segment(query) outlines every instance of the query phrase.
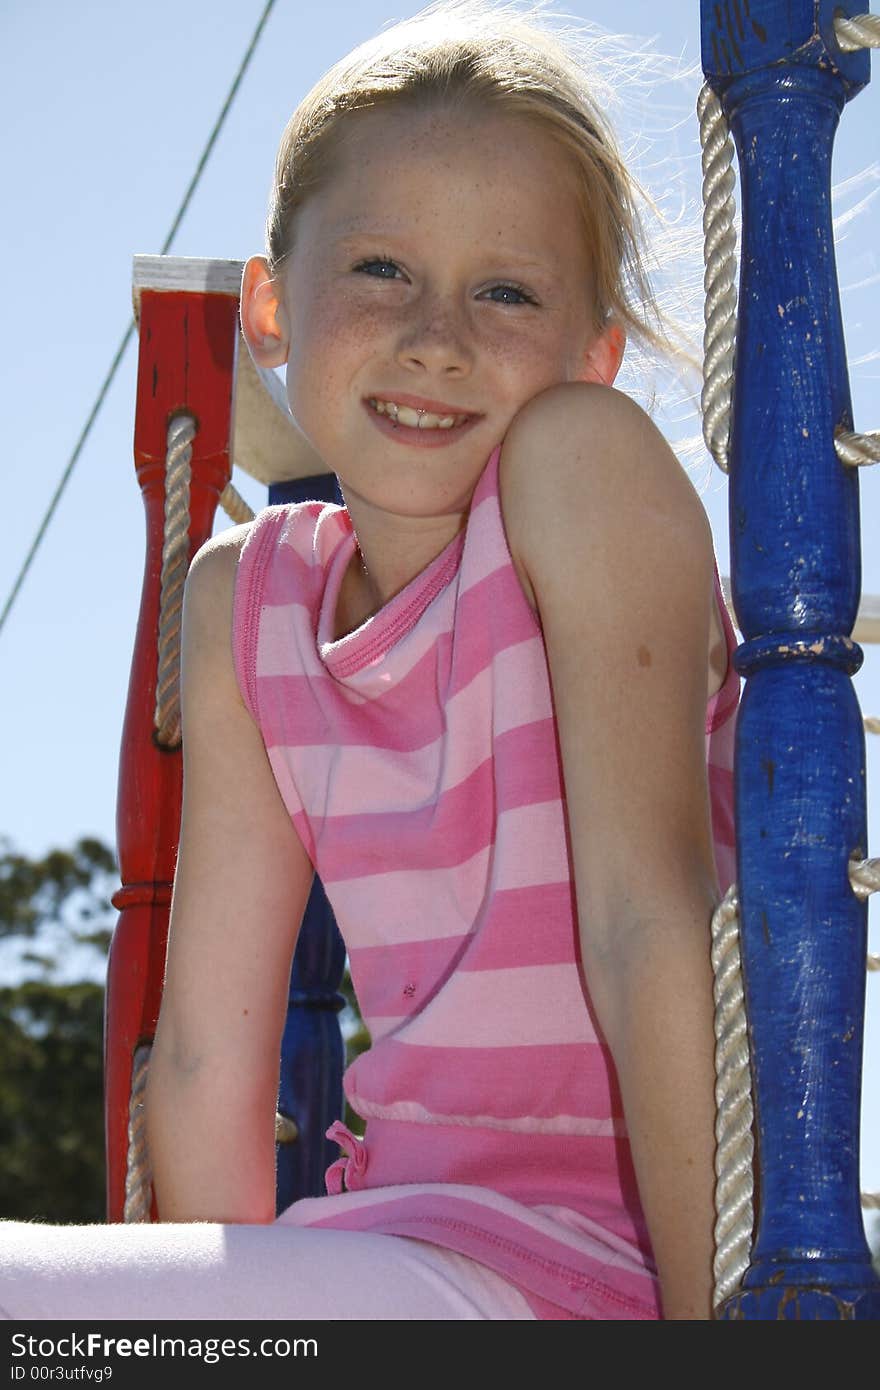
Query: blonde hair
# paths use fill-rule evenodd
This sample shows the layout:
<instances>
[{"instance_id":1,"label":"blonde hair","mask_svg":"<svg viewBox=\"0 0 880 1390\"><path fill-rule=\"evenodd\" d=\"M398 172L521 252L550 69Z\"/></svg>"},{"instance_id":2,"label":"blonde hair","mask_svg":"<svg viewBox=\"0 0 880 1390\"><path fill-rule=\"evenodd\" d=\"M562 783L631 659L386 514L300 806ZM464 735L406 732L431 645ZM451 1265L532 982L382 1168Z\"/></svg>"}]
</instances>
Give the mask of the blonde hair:
<instances>
[{"instance_id":1,"label":"blonde hair","mask_svg":"<svg viewBox=\"0 0 880 1390\"><path fill-rule=\"evenodd\" d=\"M589 58L601 43L568 29L565 42L544 24L544 3L532 4L527 10L489 0L437 0L419 13L382 31L337 62L301 101L285 129L278 152L266 232L268 266L274 275L295 241L295 215L308 197L329 182L349 124L358 112L383 106L480 105L530 119L551 135L570 156L578 173L577 192L592 267L597 329L614 318L632 338L665 354L675 353L675 326L661 309L648 274L645 239L637 203L650 202L628 170L613 135L600 110L596 91L602 87L588 76Z\"/></svg>"}]
</instances>

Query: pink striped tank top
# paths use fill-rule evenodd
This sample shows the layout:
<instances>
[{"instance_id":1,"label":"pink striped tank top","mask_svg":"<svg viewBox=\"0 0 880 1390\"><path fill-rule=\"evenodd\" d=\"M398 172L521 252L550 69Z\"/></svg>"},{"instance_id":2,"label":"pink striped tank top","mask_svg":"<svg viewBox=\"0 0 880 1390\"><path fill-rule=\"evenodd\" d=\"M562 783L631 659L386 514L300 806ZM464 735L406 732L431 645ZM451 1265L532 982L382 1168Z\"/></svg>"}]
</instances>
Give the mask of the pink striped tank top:
<instances>
[{"instance_id":1,"label":"pink striped tank top","mask_svg":"<svg viewBox=\"0 0 880 1390\"><path fill-rule=\"evenodd\" d=\"M469 1255L514 1281L544 1318L657 1318L657 1278L635 1182L612 1058L596 1032L580 970L572 868L567 855L564 800L546 654L539 622L525 596L508 550L498 492L499 444L477 482L466 526L420 574L362 625L334 642L336 601L357 541L346 509L318 502L270 507L258 514L242 551L235 591L234 648L239 687L264 740L280 793L327 893L348 950L353 981L372 1045L345 1072L345 1094L367 1125L363 1141L338 1124L332 1131L347 1155L328 1170L328 1195L296 1202L279 1221L413 1236ZM724 686L707 706L706 742L717 868L722 891L734 877L732 761L739 679L730 661ZM729 652L736 641L722 601Z\"/></svg>"}]
</instances>

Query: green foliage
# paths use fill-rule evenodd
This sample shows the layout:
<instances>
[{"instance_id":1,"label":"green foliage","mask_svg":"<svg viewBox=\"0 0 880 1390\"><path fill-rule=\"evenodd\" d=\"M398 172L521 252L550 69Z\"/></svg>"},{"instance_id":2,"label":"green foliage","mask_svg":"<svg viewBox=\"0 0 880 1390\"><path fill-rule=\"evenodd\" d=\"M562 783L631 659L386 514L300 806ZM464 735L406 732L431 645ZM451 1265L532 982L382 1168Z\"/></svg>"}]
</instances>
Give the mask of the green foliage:
<instances>
[{"instance_id":1,"label":"green foliage","mask_svg":"<svg viewBox=\"0 0 880 1390\"><path fill-rule=\"evenodd\" d=\"M93 981L57 982L59 961L72 946L94 945L103 957L109 942L112 911L108 896L117 879L113 851L95 839L82 839L70 850L52 850L42 859L31 860L13 850L7 840L0 841L0 938L33 944L19 958L31 978L0 988L0 1218L44 1219L56 1223L104 1220L103 1053L103 986Z\"/></svg>"},{"instance_id":2,"label":"green foliage","mask_svg":"<svg viewBox=\"0 0 880 1390\"><path fill-rule=\"evenodd\" d=\"M118 880L115 857L111 849L94 838L82 838L69 850L53 849L42 859L32 860L14 851L8 839L0 838L0 938L45 936L49 928L56 927L76 944L93 944L106 951L109 941L110 893Z\"/></svg>"},{"instance_id":3,"label":"green foliage","mask_svg":"<svg viewBox=\"0 0 880 1390\"><path fill-rule=\"evenodd\" d=\"M103 987L90 981L58 986L44 981L30 981L0 990L0 1217L22 1219L38 1218L58 1223L104 1220L104 1163L102 1069Z\"/></svg>"}]
</instances>

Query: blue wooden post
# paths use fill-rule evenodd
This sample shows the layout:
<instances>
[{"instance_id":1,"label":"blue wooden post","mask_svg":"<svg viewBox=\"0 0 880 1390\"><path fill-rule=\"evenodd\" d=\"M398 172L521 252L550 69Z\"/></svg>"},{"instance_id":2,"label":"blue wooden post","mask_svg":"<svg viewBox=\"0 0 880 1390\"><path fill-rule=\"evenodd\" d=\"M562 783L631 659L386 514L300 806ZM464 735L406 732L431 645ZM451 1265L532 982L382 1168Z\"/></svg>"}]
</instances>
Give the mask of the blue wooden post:
<instances>
[{"instance_id":1,"label":"blue wooden post","mask_svg":"<svg viewBox=\"0 0 880 1390\"><path fill-rule=\"evenodd\" d=\"M864 0L701 0L703 67L728 116L738 149L743 216L740 303L730 476L730 519L733 596L745 640L737 655L737 668L747 677L739 720L735 781L743 962L754 1067L761 1199L753 1258L741 1290L720 1312L726 1318L870 1319L880 1317L880 1285L872 1270L859 1205L858 1147L867 913L848 885L849 856L866 854L865 759L861 716L850 678L863 654L850 639L860 592L858 480L835 456L834 430L853 427L829 212L831 152L840 111L870 78L868 53L841 54L833 35L834 13L865 13Z\"/></svg>"},{"instance_id":2,"label":"blue wooden post","mask_svg":"<svg viewBox=\"0 0 880 1390\"><path fill-rule=\"evenodd\" d=\"M345 1002L339 991L346 951L320 880L315 875L292 966L287 1020L282 1041L279 1112L295 1120L298 1136L295 1141L277 1145L276 1212L280 1212L298 1198L323 1194L325 1169L338 1157L338 1146L324 1138L326 1129L343 1114L342 1079L345 1052L337 1014ZM335 475L324 474L269 487L269 504L315 500L341 503Z\"/></svg>"}]
</instances>

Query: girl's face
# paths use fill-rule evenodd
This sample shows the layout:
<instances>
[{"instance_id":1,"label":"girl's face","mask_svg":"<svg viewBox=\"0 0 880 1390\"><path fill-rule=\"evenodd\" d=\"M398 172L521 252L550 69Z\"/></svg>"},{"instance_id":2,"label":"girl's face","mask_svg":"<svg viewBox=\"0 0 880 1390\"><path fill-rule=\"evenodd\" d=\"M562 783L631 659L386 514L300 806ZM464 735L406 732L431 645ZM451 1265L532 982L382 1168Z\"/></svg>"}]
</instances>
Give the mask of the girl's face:
<instances>
[{"instance_id":1,"label":"girl's face","mask_svg":"<svg viewBox=\"0 0 880 1390\"><path fill-rule=\"evenodd\" d=\"M549 136L526 119L482 111L474 116L388 108L362 113L348 129L332 179L306 202L295 219L294 249L282 264L275 289L267 288L264 262L250 263L243 298L243 321L254 356L266 366L286 361L288 397L294 418L340 483L354 523L398 520L436 535L446 517L453 535L489 455L523 405L540 391L563 380L612 380L624 345L620 329L595 330L590 271L570 161ZM441 415L476 416L473 422L440 435L438 447L421 446L413 433L377 414L370 400L405 404L405 396ZM263 319L253 312L262 293Z\"/></svg>"}]
</instances>

